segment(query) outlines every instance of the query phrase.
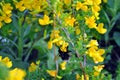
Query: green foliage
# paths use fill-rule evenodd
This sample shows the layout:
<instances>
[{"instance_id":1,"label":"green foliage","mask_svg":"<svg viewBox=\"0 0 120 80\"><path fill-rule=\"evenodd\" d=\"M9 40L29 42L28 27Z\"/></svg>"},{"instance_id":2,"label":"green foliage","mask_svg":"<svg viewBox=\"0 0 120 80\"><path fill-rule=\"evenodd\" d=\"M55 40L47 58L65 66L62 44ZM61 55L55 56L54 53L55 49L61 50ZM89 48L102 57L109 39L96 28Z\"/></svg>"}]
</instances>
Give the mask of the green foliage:
<instances>
[{"instance_id":1,"label":"green foliage","mask_svg":"<svg viewBox=\"0 0 120 80\"><path fill-rule=\"evenodd\" d=\"M0 80L6 80L7 76L9 75L8 70L8 69L4 64L0 62Z\"/></svg>"}]
</instances>

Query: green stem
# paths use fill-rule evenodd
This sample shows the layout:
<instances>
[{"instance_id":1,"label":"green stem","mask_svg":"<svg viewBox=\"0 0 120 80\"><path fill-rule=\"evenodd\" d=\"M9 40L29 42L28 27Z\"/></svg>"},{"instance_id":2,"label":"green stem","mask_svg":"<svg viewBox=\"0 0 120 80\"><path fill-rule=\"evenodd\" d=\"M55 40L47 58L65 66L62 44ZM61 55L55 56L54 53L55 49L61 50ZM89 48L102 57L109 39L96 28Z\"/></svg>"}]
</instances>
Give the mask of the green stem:
<instances>
[{"instance_id":1,"label":"green stem","mask_svg":"<svg viewBox=\"0 0 120 80\"><path fill-rule=\"evenodd\" d=\"M23 39L22 30L22 26L19 26L18 33L19 36L18 41L18 56L21 60L22 57L23 49Z\"/></svg>"}]
</instances>

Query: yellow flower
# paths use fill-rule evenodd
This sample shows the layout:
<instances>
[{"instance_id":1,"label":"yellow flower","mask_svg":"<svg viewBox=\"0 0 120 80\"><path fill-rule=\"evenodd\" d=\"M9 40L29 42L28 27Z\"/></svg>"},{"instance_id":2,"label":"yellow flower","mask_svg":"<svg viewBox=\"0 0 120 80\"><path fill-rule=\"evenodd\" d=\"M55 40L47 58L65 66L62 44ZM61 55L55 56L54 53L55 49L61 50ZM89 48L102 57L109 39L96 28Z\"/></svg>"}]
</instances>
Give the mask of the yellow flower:
<instances>
[{"instance_id":1,"label":"yellow flower","mask_svg":"<svg viewBox=\"0 0 120 80\"><path fill-rule=\"evenodd\" d=\"M87 80L89 80L89 75L85 75L86 79ZM84 77L84 75L82 75L81 78L81 80L85 80Z\"/></svg>"},{"instance_id":2,"label":"yellow flower","mask_svg":"<svg viewBox=\"0 0 120 80\"><path fill-rule=\"evenodd\" d=\"M79 74L76 74L76 80L82 80L79 78L81 78Z\"/></svg>"},{"instance_id":3,"label":"yellow flower","mask_svg":"<svg viewBox=\"0 0 120 80\"><path fill-rule=\"evenodd\" d=\"M82 8L83 4L81 2L77 2L76 7L76 9L77 11Z\"/></svg>"},{"instance_id":4,"label":"yellow flower","mask_svg":"<svg viewBox=\"0 0 120 80\"><path fill-rule=\"evenodd\" d=\"M85 20L85 24L88 25L89 28L96 28L97 23L96 25L95 21L96 21L94 16L90 16L92 17L86 17Z\"/></svg>"},{"instance_id":5,"label":"yellow flower","mask_svg":"<svg viewBox=\"0 0 120 80\"><path fill-rule=\"evenodd\" d=\"M98 49L98 51L96 51L100 54L98 55L103 55L105 52L105 50L103 49Z\"/></svg>"},{"instance_id":6,"label":"yellow flower","mask_svg":"<svg viewBox=\"0 0 120 80\"><path fill-rule=\"evenodd\" d=\"M83 9L81 10L86 11L88 10L88 8L84 3L78 2L77 1L76 8L77 12L79 9Z\"/></svg>"},{"instance_id":7,"label":"yellow flower","mask_svg":"<svg viewBox=\"0 0 120 80\"><path fill-rule=\"evenodd\" d=\"M92 0L94 5L100 5L101 4L101 0Z\"/></svg>"},{"instance_id":8,"label":"yellow flower","mask_svg":"<svg viewBox=\"0 0 120 80\"><path fill-rule=\"evenodd\" d=\"M20 10L21 11L23 11L27 8L24 6L24 2L22 1L18 1L20 2L15 2L15 4L16 8Z\"/></svg>"},{"instance_id":9,"label":"yellow flower","mask_svg":"<svg viewBox=\"0 0 120 80\"><path fill-rule=\"evenodd\" d=\"M2 56L0 56L0 62L1 62L9 68L12 67L12 61L9 61L11 60L7 57L6 57L2 59Z\"/></svg>"},{"instance_id":10,"label":"yellow flower","mask_svg":"<svg viewBox=\"0 0 120 80\"><path fill-rule=\"evenodd\" d=\"M47 70L47 72L50 76L55 77L57 76L57 71L55 70Z\"/></svg>"},{"instance_id":11,"label":"yellow flower","mask_svg":"<svg viewBox=\"0 0 120 80\"><path fill-rule=\"evenodd\" d=\"M60 64L60 68L63 70L67 69L66 68L66 63L68 62L64 61Z\"/></svg>"},{"instance_id":12,"label":"yellow flower","mask_svg":"<svg viewBox=\"0 0 120 80\"><path fill-rule=\"evenodd\" d=\"M50 35L51 40L52 39L59 38L61 36L59 35L60 31L58 30L53 30L51 34Z\"/></svg>"},{"instance_id":13,"label":"yellow flower","mask_svg":"<svg viewBox=\"0 0 120 80\"><path fill-rule=\"evenodd\" d=\"M53 44L52 41L49 41L48 44L48 49L52 49Z\"/></svg>"},{"instance_id":14,"label":"yellow flower","mask_svg":"<svg viewBox=\"0 0 120 80\"><path fill-rule=\"evenodd\" d=\"M63 0L66 5L67 5L71 4L71 0Z\"/></svg>"},{"instance_id":15,"label":"yellow flower","mask_svg":"<svg viewBox=\"0 0 120 80\"><path fill-rule=\"evenodd\" d=\"M80 34L80 30L79 27L76 27L75 30L76 35L79 35Z\"/></svg>"},{"instance_id":16,"label":"yellow flower","mask_svg":"<svg viewBox=\"0 0 120 80\"><path fill-rule=\"evenodd\" d=\"M7 80L24 80L25 75L26 77L26 72L25 71L21 69L16 68L10 71L9 72L9 76Z\"/></svg>"},{"instance_id":17,"label":"yellow flower","mask_svg":"<svg viewBox=\"0 0 120 80\"><path fill-rule=\"evenodd\" d=\"M61 47L60 48L62 52L67 52L67 47L69 44L68 43L64 41Z\"/></svg>"},{"instance_id":18,"label":"yellow flower","mask_svg":"<svg viewBox=\"0 0 120 80\"><path fill-rule=\"evenodd\" d=\"M103 28L104 24L103 23L99 23L98 26L97 28L96 26L96 30L101 34L102 34L106 33L107 29Z\"/></svg>"},{"instance_id":19,"label":"yellow flower","mask_svg":"<svg viewBox=\"0 0 120 80\"><path fill-rule=\"evenodd\" d=\"M5 3L3 7L2 5L2 9L5 14L10 14L11 13L13 8L10 3Z\"/></svg>"},{"instance_id":20,"label":"yellow flower","mask_svg":"<svg viewBox=\"0 0 120 80\"><path fill-rule=\"evenodd\" d=\"M39 19L39 24L42 25L47 25L53 22L53 21L48 19L50 18L46 15L44 15L43 19Z\"/></svg>"},{"instance_id":21,"label":"yellow flower","mask_svg":"<svg viewBox=\"0 0 120 80\"><path fill-rule=\"evenodd\" d=\"M94 71L95 69L94 76L99 76L100 73L104 66L105 65L97 65L99 66L94 66Z\"/></svg>"},{"instance_id":22,"label":"yellow flower","mask_svg":"<svg viewBox=\"0 0 120 80\"><path fill-rule=\"evenodd\" d=\"M57 38L56 38L51 42L54 43L55 43L61 40L63 38L61 37Z\"/></svg>"},{"instance_id":23,"label":"yellow flower","mask_svg":"<svg viewBox=\"0 0 120 80\"><path fill-rule=\"evenodd\" d=\"M94 74L94 76L99 76L100 72L95 71Z\"/></svg>"},{"instance_id":24,"label":"yellow flower","mask_svg":"<svg viewBox=\"0 0 120 80\"><path fill-rule=\"evenodd\" d=\"M66 18L65 21L65 25L68 26L72 26L73 27L74 26L74 22L77 20L73 17L70 16Z\"/></svg>"},{"instance_id":25,"label":"yellow flower","mask_svg":"<svg viewBox=\"0 0 120 80\"><path fill-rule=\"evenodd\" d=\"M37 65L33 62L32 62L29 67L28 70L29 68L29 72L32 72L36 70L37 69Z\"/></svg>"},{"instance_id":26,"label":"yellow flower","mask_svg":"<svg viewBox=\"0 0 120 80\"><path fill-rule=\"evenodd\" d=\"M89 5L93 5L93 0L84 0L84 4Z\"/></svg>"},{"instance_id":27,"label":"yellow flower","mask_svg":"<svg viewBox=\"0 0 120 80\"><path fill-rule=\"evenodd\" d=\"M95 71L100 72L101 72L102 68L103 70L104 65L97 65L99 66L94 66Z\"/></svg>"},{"instance_id":28,"label":"yellow flower","mask_svg":"<svg viewBox=\"0 0 120 80\"><path fill-rule=\"evenodd\" d=\"M87 46L87 47L98 46L99 45L97 41L98 40L91 40Z\"/></svg>"}]
</instances>

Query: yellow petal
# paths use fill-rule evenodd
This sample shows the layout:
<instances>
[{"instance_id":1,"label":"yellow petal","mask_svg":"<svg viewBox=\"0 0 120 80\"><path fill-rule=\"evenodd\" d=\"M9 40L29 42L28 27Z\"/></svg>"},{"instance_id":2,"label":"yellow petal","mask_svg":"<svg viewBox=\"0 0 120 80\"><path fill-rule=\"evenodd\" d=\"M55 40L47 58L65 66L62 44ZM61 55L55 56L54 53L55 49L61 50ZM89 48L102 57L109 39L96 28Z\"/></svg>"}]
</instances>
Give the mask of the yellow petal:
<instances>
[{"instance_id":1,"label":"yellow petal","mask_svg":"<svg viewBox=\"0 0 120 80\"><path fill-rule=\"evenodd\" d=\"M96 28L99 33L102 34L106 33L107 29L103 28L104 24L103 23L99 23L97 28Z\"/></svg>"},{"instance_id":2,"label":"yellow petal","mask_svg":"<svg viewBox=\"0 0 120 80\"><path fill-rule=\"evenodd\" d=\"M55 77L57 76L57 71L55 70L47 70L47 72L50 76Z\"/></svg>"},{"instance_id":3,"label":"yellow petal","mask_svg":"<svg viewBox=\"0 0 120 80\"><path fill-rule=\"evenodd\" d=\"M65 61L61 63L60 66L61 69L64 70L66 69L66 61Z\"/></svg>"},{"instance_id":4,"label":"yellow petal","mask_svg":"<svg viewBox=\"0 0 120 80\"><path fill-rule=\"evenodd\" d=\"M48 44L48 49L51 49L53 44L52 41L49 41Z\"/></svg>"}]
</instances>

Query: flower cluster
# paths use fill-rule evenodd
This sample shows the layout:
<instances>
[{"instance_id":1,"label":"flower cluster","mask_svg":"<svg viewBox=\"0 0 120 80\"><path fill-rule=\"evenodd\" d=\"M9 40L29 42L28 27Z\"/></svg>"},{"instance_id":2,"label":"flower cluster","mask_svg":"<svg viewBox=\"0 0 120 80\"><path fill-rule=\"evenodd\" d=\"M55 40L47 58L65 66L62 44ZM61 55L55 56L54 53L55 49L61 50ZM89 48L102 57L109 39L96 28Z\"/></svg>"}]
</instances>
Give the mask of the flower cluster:
<instances>
[{"instance_id":1,"label":"flower cluster","mask_svg":"<svg viewBox=\"0 0 120 80\"><path fill-rule=\"evenodd\" d=\"M33 71L37 70L38 66L39 68L40 61L35 62L37 63L32 62L29 67L29 69L28 67L29 72L35 72Z\"/></svg>"},{"instance_id":2,"label":"flower cluster","mask_svg":"<svg viewBox=\"0 0 120 80\"><path fill-rule=\"evenodd\" d=\"M48 5L46 1L47 0L30 0L32 1L28 0L21 0L19 1L13 0L15 4L15 6L18 10L22 11L26 10L30 10L32 14L37 14L39 12L44 11L42 10L48 6Z\"/></svg>"},{"instance_id":3,"label":"flower cluster","mask_svg":"<svg viewBox=\"0 0 120 80\"><path fill-rule=\"evenodd\" d=\"M8 77L7 76L5 80L24 80L24 78L26 74L27 73L23 70L18 68L16 68L9 70L8 73L9 74ZM5 67L10 68L12 67L12 61L9 61L11 60L7 57L6 57L2 59L2 56L0 56L0 64L3 64Z\"/></svg>"},{"instance_id":4,"label":"flower cluster","mask_svg":"<svg viewBox=\"0 0 120 80\"><path fill-rule=\"evenodd\" d=\"M0 10L0 29L3 25L3 21L6 23L10 23L12 21L11 16L12 16L12 12L13 8L10 3L1 2L0 5L1 9Z\"/></svg>"},{"instance_id":5,"label":"flower cluster","mask_svg":"<svg viewBox=\"0 0 120 80\"><path fill-rule=\"evenodd\" d=\"M60 47L60 48L62 52L66 52L67 50L67 48L69 44L63 40L61 36L60 35L59 36L60 32L59 30L53 30L50 36L50 41L48 43L48 48L51 49L53 44L53 43Z\"/></svg>"},{"instance_id":6,"label":"flower cluster","mask_svg":"<svg viewBox=\"0 0 120 80\"><path fill-rule=\"evenodd\" d=\"M94 66L94 71L95 69L94 73L94 76L99 76L100 73L104 66L105 65L97 65L99 66Z\"/></svg>"},{"instance_id":7,"label":"flower cluster","mask_svg":"<svg viewBox=\"0 0 120 80\"><path fill-rule=\"evenodd\" d=\"M103 62L104 58L104 57L101 56L105 53L105 50L104 49L100 49L98 48L98 44L97 40L91 40L89 44L87 45L88 49L86 52L90 57L92 57L95 63Z\"/></svg>"}]
</instances>

